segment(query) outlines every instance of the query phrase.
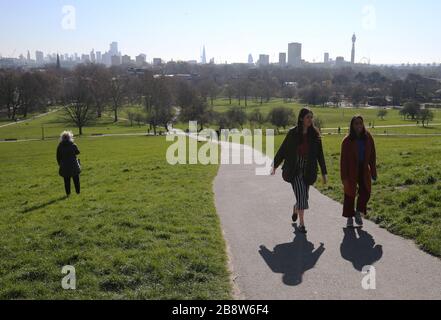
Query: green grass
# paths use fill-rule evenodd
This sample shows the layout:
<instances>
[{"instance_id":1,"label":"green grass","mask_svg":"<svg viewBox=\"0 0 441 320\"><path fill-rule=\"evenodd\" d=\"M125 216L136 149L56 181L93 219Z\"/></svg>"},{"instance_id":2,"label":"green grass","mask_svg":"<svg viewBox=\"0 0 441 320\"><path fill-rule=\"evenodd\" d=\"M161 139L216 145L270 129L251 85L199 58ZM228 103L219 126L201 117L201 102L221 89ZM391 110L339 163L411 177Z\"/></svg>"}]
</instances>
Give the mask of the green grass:
<instances>
[{"instance_id":1,"label":"green grass","mask_svg":"<svg viewBox=\"0 0 441 320\"><path fill-rule=\"evenodd\" d=\"M420 248L436 256L441 257L441 137L419 137L415 138L391 137L376 137L379 181L373 185L372 198L369 205L369 218L373 221L395 234L414 240ZM340 149L343 136L331 136L325 135L323 139L329 174L329 184L325 187L319 181L316 186L321 192L342 203L344 197L340 177ZM283 140L284 136L276 136L276 151Z\"/></svg>"},{"instance_id":2,"label":"green grass","mask_svg":"<svg viewBox=\"0 0 441 320\"><path fill-rule=\"evenodd\" d=\"M370 123L375 126L416 125L412 127L384 129L373 130L382 133L386 130L391 132L406 133L426 133L430 130L430 133L441 133L441 126L432 126L432 130L423 128L417 126L415 121L405 120L399 114L399 110L388 110L388 114L383 120L377 117L378 110L367 108L336 108L316 106L309 106L313 111L315 116L320 118L324 123L324 128L336 128L340 127L344 128L348 127L352 117L355 115L360 114L364 117L366 125ZM297 117L300 110L305 105L296 101L288 103L284 103L282 99L273 99L268 103L261 105L253 100L250 100L246 108L242 100L241 106L247 113L251 113L254 109L259 109L265 116L273 109L277 107L284 107L292 109ZM233 99L231 106L228 99L217 99L214 103L214 110L221 112L225 112L233 106L239 106L237 100ZM434 123L441 123L441 110L434 109L435 116Z\"/></svg>"},{"instance_id":3,"label":"green grass","mask_svg":"<svg viewBox=\"0 0 441 320\"><path fill-rule=\"evenodd\" d=\"M77 134L79 130L71 124L65 122L64 110L59 110L61 111L37 119L5 127L0 127L0 139L42 139L42 128L44 128L44 135L46 139L51 138L57 138L60 134L62 130L70 130ZM103 134L113 134L146 133L148 128L147 126L130 125L129 121L121 119L115 124L111 112L105 112L101 118L94 121L82 130L84 135ZM121 112L121 117L124 118L124 112Z\"/></svg>"},{"instance_id":4,"label":"green grass","mask_svg":"<svg viewBox=\"0 0 441 320\"><path fill-rule=\"evenodd\" d=\"M0 299L227 299L231 297L226 254L218 217L215 211L212 182L217 172L218 166L170 166L165 162L166 143L164 138L144 137L83 138L77 141L82 153L82 195L64 199L63 180L59 177L55 157L56 141L13 143L0 143L0 160L2 167L0 201ZM66 265L75 265L77 274L77 291L66 291L61 288L61 268Z\"/></svg>"}]
</instances>

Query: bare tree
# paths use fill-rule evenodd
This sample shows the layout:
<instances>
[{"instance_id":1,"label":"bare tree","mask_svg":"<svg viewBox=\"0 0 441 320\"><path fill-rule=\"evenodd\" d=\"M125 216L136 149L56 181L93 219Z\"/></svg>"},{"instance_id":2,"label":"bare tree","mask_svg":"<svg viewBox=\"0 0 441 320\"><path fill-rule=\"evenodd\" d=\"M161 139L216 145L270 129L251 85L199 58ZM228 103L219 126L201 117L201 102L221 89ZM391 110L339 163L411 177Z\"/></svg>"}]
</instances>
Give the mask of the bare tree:
<instances>
[{"instance_id":1,"label":"bare tree","mask_svg":"<svg viewBox=\"0 0 441 320\"><path fill-rule=\"evenodd\" d=\"M92 109L93 99L91 92L91 80L77 75L65 82L67 86L66 91L66 97L65 97L67 120L75 125L79 130L79 135L83 135L83 129L94 117L94 110Z\"/></svg>"},{"instance_id":2,"label":"bare tree","mask_svg":"<svg viewBox=\"0 0 441 320\"><path fill-rule=\"evenodd\" d=\"M116 70L112 70L113 74L110 83L110 95L112 103L112 110L114 114L114 123L118 122L118 112L122 105L126 91L127 87L127 78L117 73Z\"/></svg>"},{"instance_id":3,"label":"bare tree","mask_svg":"<svg viewBox=\"0 0 441 320\"><path fill-rule=\"evenodd\" d=\"M19 81L19 77L15 71L6 71L0 75L0 103L6 107L7 111L7 115L8 119L15 120L20 99L18 88Z\"/></svg>"}]
</instances>

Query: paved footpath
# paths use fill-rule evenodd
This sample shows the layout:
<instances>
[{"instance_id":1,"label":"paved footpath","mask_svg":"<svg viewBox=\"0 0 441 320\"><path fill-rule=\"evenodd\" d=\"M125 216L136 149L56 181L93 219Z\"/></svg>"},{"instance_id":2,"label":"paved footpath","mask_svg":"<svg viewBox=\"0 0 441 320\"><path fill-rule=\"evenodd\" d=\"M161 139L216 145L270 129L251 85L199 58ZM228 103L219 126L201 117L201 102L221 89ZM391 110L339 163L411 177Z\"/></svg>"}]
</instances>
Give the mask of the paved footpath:
<instances>
[{"instance_id":1,"label":"paved footpath","mask_svg":"<svg viewBox=\"0 0 441 320\"><path fill-rule=\"evenodd\" d=\"M363 230L345 229L345 219L341 217L342 205L321 194L315 189L311 189L310 202L311 210L307 213L306 221L309 232L306 237L296 231L291 221L291 216L294 198L291 186L283 181L279 171L276 177L264 176L255 176L255 165L221 165L214 187L216 206L222 225L229 251L234 281L238 299L286 299L290 300L325 299L441 299L441 260L419 250L413 242L394 235L366 220ZM362 288L362 280L366 275L362 273L363 266L374 265L376 275L376 289L367 291ZM249 148L244 146L233 149L233 154L240 152L239 148ZM222 145L224 152L227 145Z\"/></svg>"}]
</instances>

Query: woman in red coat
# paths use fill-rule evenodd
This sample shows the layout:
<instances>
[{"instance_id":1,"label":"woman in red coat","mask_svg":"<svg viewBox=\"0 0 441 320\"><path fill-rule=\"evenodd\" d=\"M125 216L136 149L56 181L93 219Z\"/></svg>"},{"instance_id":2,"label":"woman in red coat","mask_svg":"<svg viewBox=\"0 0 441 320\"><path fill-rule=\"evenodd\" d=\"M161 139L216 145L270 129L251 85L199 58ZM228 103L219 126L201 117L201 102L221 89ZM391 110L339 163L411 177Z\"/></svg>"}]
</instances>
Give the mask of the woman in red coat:
<instances>
[{"instance_id":1,"label":"woman in red coat","mask_svg":"<svg viewBox=\"0 0 441 320\"><path fill-rule=\"evenodd\" d=\"M359 227L363 226L362 214L367 215L367 205L371 195L372 180L377 181L376 158L376 152L374 140L371 134L366 130L362 116L356 116L351 120L350 130L350 134L343 140L341 154L341 177L344 187L345 198L344 203L343 216L348 219L347 223L348 227L354 227L354 217L355 222ZM355 200L358 195L356 209L355 206Z\"/></svg>"}]
</instances>

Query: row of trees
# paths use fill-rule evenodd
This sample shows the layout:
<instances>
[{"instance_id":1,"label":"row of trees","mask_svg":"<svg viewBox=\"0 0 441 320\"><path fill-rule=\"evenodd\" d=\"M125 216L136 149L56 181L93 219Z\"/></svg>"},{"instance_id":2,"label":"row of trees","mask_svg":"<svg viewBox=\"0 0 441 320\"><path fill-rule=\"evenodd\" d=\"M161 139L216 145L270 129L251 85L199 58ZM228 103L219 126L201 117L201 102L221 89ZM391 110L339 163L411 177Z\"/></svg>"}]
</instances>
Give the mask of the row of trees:
<instances>
[{"instance_id":1,"label":"row of trees","mask_svg":"<svg viewBox=\"0 0 441 320\"><path fill-rule=\"evenodd\" d=\"M56 73L49 70L40 72L21 72L14 70L0 70L0 111L6 114L7 119L15 120L19 117L27 117L30 112L39 111L44 111L48 105L50 105L56 101L60 88L60 84Z\"/></svg>"},{"instance_id":2,"label":"row of trees","mask_svg":"<svg viewBox=\"0 0 441 320\"><path fill-rule=\"evenodd\" d=\"M131 121L147 123L156 134L158 126L166 127L173 116L173 96L171 91L172 83L166 77L154 78L152 73L148 72L139 75L128 73L124 70L116 68L108 69L100 65L80 65L72 72L68 78L63 78L65 91L62 99L70 119L76 125L82 135L82 128L97 117L101 117L104 110L107 109L113 113L114 122L118 122L121 109L128 105L136 105L143 106L144 112L137 114L129 110L127 114Z\"/></svg>"},{"instance_id":3,"label":"row of trees","mask_svg":"<svg viewBox=\"0 0 441 320\"><path fill-rule=\"evenodd\" d=\"M296 98L309 105L326 105L331 103L338 107L343 102L349 101L356 105L363 104L374 98L377 104L388 103L386 98L390 96L395 104L404 104L403 117L410 119L430 120L431 113L421 108L415 111L413 105L418 105L422 102L436 102L437 94L441 93L439 82L433 79L441 78L441 72L436 69L430 74L408 74L399 69L349 68L338 69L318 68L303 68L291 69L270 67L266 68L254 68L244 65L217 65L192 66L187 64L169 63L162 70L162 74L154 75L152 70L129 70L116 67L108 68L98 64L79 65L73 70L50 68L31 71L9 70L0 70L0 112L5 114L8 118L14 120L18 117L25 117L31 112L43 111L50 105L65 105L68 118L81 129L96 118L100 118L105 110L111 111L115 122L119 120L121 108L128 106L142 106L142 112L126 112L130 122L147 123L155 133L158 126L165 127L172 120L197 120L202 128L210 123L217 123L221 127L240 125L246 120L259 125L268 121L278 127L286 126L285 121L292 123L288 109L283 110L275 109L275 113L264 117L258 109L249 114L239 108L232 108L225 114L218 114L213 110L214 100L219 96L226 97L232 106L233 99L237 99L239 106L246 108L251 100L261 104L267 103L274 97L283 98L287 103ZM171 73L187 73L185 77L167 75Z\"/></svg>"}]
</instances>

